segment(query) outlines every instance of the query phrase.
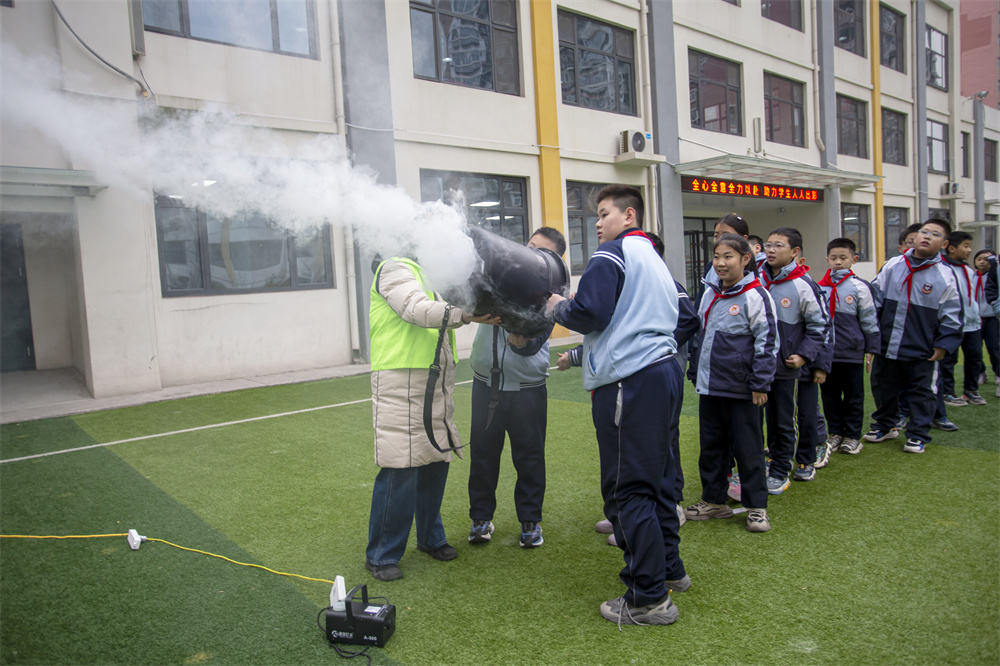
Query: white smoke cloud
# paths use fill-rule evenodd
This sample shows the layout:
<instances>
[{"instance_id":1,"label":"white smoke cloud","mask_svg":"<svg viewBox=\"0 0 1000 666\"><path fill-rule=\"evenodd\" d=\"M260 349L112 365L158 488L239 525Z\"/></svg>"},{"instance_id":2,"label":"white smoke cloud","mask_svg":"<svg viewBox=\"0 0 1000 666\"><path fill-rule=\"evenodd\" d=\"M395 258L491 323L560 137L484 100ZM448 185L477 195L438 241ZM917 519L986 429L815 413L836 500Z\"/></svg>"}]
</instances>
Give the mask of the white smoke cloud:
<instances>
[{"instance_id":1,"label":"white smoke cloud","mask_svg":"<svg viewBox=\"0 0 1000 666\"><path fill-rule=\"evenodd\" d=\"M3 49L2 129L7 136L35 137L59 147L71 168L92 170L101 182L147 202L155 194L183 198L184 203L224 217L255 210L282 227L297 230L328 223L338 226L350 224L364 256L407 254L417 259L439 290L465 283L479 264L462 211L439 202L418 203L401 188L377 184L374 174L363 168L353 168L335 136L317 135L303 141L300 134L265 129L248 125L237 115L220 108L194 112L163 109L150 102L133 102L63 92L58 62L26 58L9 46ZM139 134L132 130L138 120Z\"/></svg>"}]
</instances>

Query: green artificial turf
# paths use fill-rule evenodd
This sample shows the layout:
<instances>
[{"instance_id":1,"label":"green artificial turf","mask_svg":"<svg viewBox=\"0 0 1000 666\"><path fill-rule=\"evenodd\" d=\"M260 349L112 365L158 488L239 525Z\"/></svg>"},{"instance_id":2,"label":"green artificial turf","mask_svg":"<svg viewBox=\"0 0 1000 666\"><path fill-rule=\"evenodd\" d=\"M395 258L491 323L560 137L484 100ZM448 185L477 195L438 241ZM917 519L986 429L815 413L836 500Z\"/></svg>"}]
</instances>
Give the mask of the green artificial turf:
<instances>
[{"instance_id":1,"label":"green artificial turf","mask_svg":"<svg viewBox=\"0 0 1000 666\"><path fill-rule=\"evenodd\" d=\"M467 461L453 463L442 511L447 533L461 556L442 564L415 550L413 534L398 582L377 582L362 568L374 467L368 376L194 398L4 427L0 431L2 459L355 401L360 403L0 465L0 521L3 533L64 534L125 532L131 527L148 536L297 574L368 584L370 594L386 595L397 606L398 629L385 649L370 650L378 664L1000 664L1000 508L994 498L998 456L998 400L985 390L989 405L948 410L960 432L936 432L924 455L904 455L901 440L866 445L860 456L835 455L812 483L797 483L770 503L771 533L746 533L743 517L684 525L680 550L694 586L675 597L681 616L671 627L617 627L599 617L597 606L624 591L617 577L622 555L592 528L601 515L598 463L589 403L577 368L551 376L543 548L522 550L513 503L514 470L506 452L498 491L497 530L488 546L468 545ZM151 542L132 553L122 538L75 541L0 540L0 662L40 664L155 663L302 664L337 662L314 621L327 602L329 585L277 576ZM697 399L688 383L680 428L686 501L699 500ZM457 423L467 435L471 389L461 383L456 392ZM459 382L472 376L463 362Z\"/></svg>"}]
</instances>

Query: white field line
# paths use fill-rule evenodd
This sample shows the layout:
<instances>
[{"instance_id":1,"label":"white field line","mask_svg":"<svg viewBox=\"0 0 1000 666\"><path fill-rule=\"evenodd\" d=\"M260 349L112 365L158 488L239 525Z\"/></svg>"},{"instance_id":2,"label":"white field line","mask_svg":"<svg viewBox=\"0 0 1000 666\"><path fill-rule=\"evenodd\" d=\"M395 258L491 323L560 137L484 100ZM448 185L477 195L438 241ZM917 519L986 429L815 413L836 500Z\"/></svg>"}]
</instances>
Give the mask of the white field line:
<instances>
[{"instance_id":1,"label":"white field line","mask_svg":"<svg viewBox=\"0 0 1000 666\"><path fill-rule=\"evenodd\" d=\"M0 460L0 464L22 461L110 446L120 444L140 441L205 430L300 414L332 408L353 405L371 401L371 397L364 399L329 405L232 421L137 437L124 439L103 443L13 458ZM473 380L466 380L455 385L471 384Z\"/></svg>"}]
</instances>

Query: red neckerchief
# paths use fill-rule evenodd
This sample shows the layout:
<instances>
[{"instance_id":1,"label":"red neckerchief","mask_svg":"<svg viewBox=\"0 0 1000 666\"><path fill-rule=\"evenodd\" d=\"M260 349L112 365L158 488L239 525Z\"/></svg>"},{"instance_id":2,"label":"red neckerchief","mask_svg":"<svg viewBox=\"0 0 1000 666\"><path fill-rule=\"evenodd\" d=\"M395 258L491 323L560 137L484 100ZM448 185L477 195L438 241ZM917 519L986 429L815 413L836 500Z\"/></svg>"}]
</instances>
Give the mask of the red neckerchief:
<instances>
[{"instance_id":1,"label":"red neckerchief","mask_svg":"<svg viewBox=\"0 0 1000 666\"><path fill-rule=\"evenodd\" d=\"M973 294L971 282L968 273L966 264L962 262L956 262L947 257L943 257L950 265L962 268L961 274L965 277L967 284L967 292L969 299L970 304L973 299Z\"/></svg>"},{"instance_id":2,"label":"red neckerchief","mask_svg":"<svg viewBox=\"0 0 1000 666\"><path fill-rule=\"evenodd\" d=\"M762 286L759 280L756 278L735 293L722 293L714 290L715 294L710 304L706 310L704 318L704 325L707 326L708 317L712 308L718 300L735 297L757 287Z\"/></svg>"},{"instance_id":3,"label":"red neckerchief","mask_svg":"<svg viewBox=\"0 0 1000 666\"><path fill-rule=\"evenodd\" d=\"M981 294L984 294L984 279L988 273L983 273L976 270L977 278L975 291L975 295L977 302L979 299Z\"/></svg>"},{"instance_id":4,"label":"red neckerchief","mask_svg":"<svg viewBox=\"0 0 1000 666\"><path fill-rule=\"evenodd\" d=\"M780 279L774 280L771 279L766 268L760 273L764 279L764 285L769 291L773 285L782 283L799 277L809 272L809 267L804 265L800 265L795 268L785 277Z\"/></svg>"},{"instance_id":5,"label":"red neckerchief","mask_svg":"<svg viewBox=\"0 0 1000 666\"><path fill-rule=\"evenodd\" d=\"M848 271L844 278L835 283L831 280L831 270L828 270L818 284L821 286L831 287L831 292L829 300L830 304L830 312L831 322L833 319L836 311L837 295L837 287L854 275L852 270Z\"/></svg>"},{"instance_id":6,"label":"red neckerchief","mask_svg":"<svg viewBox=\"0 0 1000 666\"><path fill-rule=\"evenodd\" d=\"M625 233L620 237L623 238L633 236L640 236L648 240L652 245L653 241L640 229L636 229Z\"/></svg>"},{"instance_id":7,"label":"red neckerchief","mask_svg":"<svg viewBox=\"0 0 1000 666\"><path fill-rule=\"evenodd\" d=\"M908 306L911 300L910 295L912 288L912 281L914 273L924 270L929 268L937 263L933 261L933 257L929 258L926 263L918 267L914 267L910 262L911 250L903 255L904 261L909 271L903 283L906 287L907 305Z\"/></svg>"}]
</instances>

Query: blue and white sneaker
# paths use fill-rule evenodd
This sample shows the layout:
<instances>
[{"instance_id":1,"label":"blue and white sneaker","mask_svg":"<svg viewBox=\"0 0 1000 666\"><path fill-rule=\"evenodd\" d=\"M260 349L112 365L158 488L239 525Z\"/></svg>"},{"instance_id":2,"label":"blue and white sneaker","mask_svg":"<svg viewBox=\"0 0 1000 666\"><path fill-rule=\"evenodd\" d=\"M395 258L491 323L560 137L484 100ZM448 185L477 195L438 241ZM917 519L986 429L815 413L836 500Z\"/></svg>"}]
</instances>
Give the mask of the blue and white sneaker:
<instances>
[{"instance_id":1,"label":"blue and white sneaker","mask_svg":"<svg viewBox=\"0 0 1000 666\"><path fill-rule=\"evenodd\" d=\"M492 522L488 520L474 520L470 532L468 539L469 543L485 543L490 541L495 528Z\"/></svg>"},{"instance_id":2,"label":"blue and white sneaker","mask_svg":"<svg viewBox=\"0 0 1000 666\"><path fill-rule=\"evenodd\" d=\"M803 464L798 464L794 474L795 481L810 481L815 479L816 473L815 467L813 465Z\"/></svg>"},{"instance_id":3,"label":"blue and white sneaker","mask_svg":"<svg viewBox=\"0 0 1000 666\"><path fill-rule=\"evenodd\" d=\"M946 417L936 418L932 421L931 427L950 432L959 430L959 427L953 422Z\"/></svg>"},{"instance_id":4,"label":"blue and white sneaker","mask_svg":"<svg viewBox=\"0 0 1000 666\"><path fill-rule=\"evenodd\" d=\"M874 428L863 436L863 440L871 442L880 442L891 439L895 439L900 435L897 429L893 428L886 431L875 429Z\"/></svg>"},{"instance_id":5,"label":"blue and white sneaker","mask_svg":"<svg viewBox=\"0 0 1000 666\"><path fill-rule=\"evenodd\" d=\"M790 481L787 477L781 478L774 477L769 475L766 479L767 493L774 495L781 495L790 485Z\"/></svg>"},{"instance_id":6,"label":"blue and white sneaker","mask_svg":"<svg viewBox=\"0 0 1000 666\"><path fill-rule=\"evenodd\" d=\"M525 548L531 548L541 546L544 542L542 535L542 530L540 522L526 521L522 523L520 543L520 547Z\"/></svg>"},{"instance_id":7,"label":"blue and white sneaker","mask_svg":"<svg viewBox=\"0 0 1000 666\"><path fill-rule=\"evenodd\" d=\"M903 430L907 423L908 418L906 415L900 414L899 418L894 427L898 430Z\"/></svg>"},{"instance_id":8,"label":"blue and white sneaker","mask_svg":"<svg viewBox=\"0 0 1000 666\"><path fill-rule=\"evenodd\" d=\"M925 449L925 443L919 440L910 438L907 441L902 450L907 453L924 453Z\"/></svg>"},{"instance_id":9,"label":"blue and white sneaker","mask_svg":"<svg viewBox=\"0 0 1000 666\"><path fill-rule=\"evenodd\" d=\"M831 452L831 448L828 443L825 442L816 447L816 461L814 465L815 469L821 469L827 465L829 461Z\"/></svg>"}]
</instances>

